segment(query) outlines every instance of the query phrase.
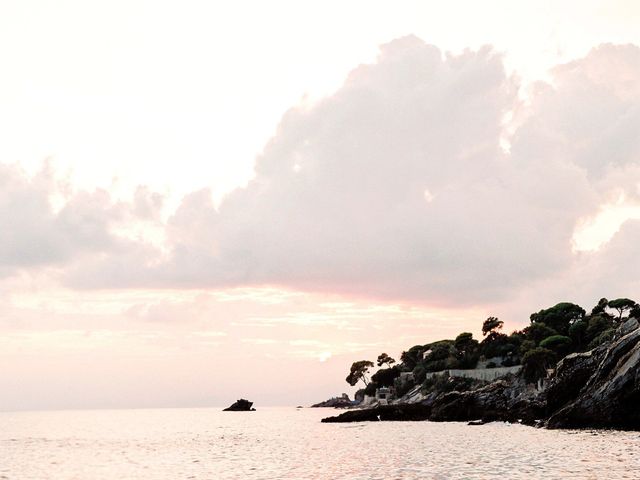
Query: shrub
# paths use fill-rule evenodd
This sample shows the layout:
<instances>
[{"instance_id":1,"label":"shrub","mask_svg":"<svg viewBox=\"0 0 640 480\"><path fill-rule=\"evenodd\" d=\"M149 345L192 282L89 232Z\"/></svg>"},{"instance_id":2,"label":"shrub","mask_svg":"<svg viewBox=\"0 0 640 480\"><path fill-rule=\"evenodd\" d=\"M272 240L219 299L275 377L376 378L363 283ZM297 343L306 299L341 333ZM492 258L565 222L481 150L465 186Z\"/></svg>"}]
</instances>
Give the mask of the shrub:
<instances>
[{"instance_id":1,"label":"shrub","mask_svg":"<svg viewBox=\"0 0 640 480\"><path fill-rule=\"evenodd\" d=\"M588 349L592 349L602 344L611 340L615 332L615 328L611 328L606 330L592 340L588 346Z\"/></svg>"},{"instance_id":2,"label":"shrub","mask_svg":"<svg viewBox=\"0 0 640 480\"><path fill-rule=\"evenodd\" d=\"M526 335L526 339L532 341L537 345L544 339L550 336L559 334L558 332L552 328L548 327L545 323L541 322L533 323L525 328L522 332Z\"/></svg>"},{"instance_id":3,"label":"shrub","mask_svg":"<svg viewBox=\"0 0 640 480\"><path fill-rule=\"evenodd\" d=\"M425 380L422 390L424 394L433 393L447 393L453 391L463 392L475 389L487 384L488 382L482 380L478 380L470 378L456 377L451 377L445 374L446 375L438 375Z\"/></svg>"},{"instance_id":4,"label":"shrub","mask_svg":"<svg viewBox=\"0 0 640 480\"><path fill-rule=\"evenodd\" d=\"M546 338L540 342L540 347L545 348L557 353L562 356L566 355L570 349L572 341L569 337L561 335L554 335Z\"/></svg>"},{"instance_id":5,"label":"shrub","mask_svg":"<svg viewBox=\"0 0 640 480\"><path fill-rule=\"evenodd\" d=\"M372 375L371 380L378 384L380 386L388 387L394 385L394 381L400 374L400 368L396 367L391 368L382 368Z\"/></svg>"},{"instance_id":6,"label":"shrub","mask_svg":"<svg viewBox=\"0 0 640 480\"><path fill-rule=\"evenodd\" d=\"M364 390L364 394L370 396L375 396L376 390L378 387L378 385L374 382L370 382L366 387Z\"/></svg>"},{"instance_id":7,"label":"shrub","mask_svg":"<svg viewBox=\"0 0 640 480\"><path fill-rule=\"evenodd\" d=\"M414 380L409 380L402 382L398 381L401 379L397 378L395 384L395 388L397 397L400 397L404 395L409 392L412 388L414 388L416 384Z\"/></svg>"},{"instance_id":8,"label":"shrub","mask_svg":"<svg viewBox=\"0 0 640 480\"><path fill-rule=\"evenodd\" d=\"M586 339L589 343L589 348L593 348L603 342L595 341L601 334L610 329L614 328L614 322L612 318L608 316L602 315L596 315L589 318L588 325L586 332Z\"/></svg>"},{"instance_id":9,"label":"shrub","mask_svg":"<svg viewBox=\"0 0 640 480\"><path fill-rule=\"evenodd\" d=\"M555 364L555 354L550 350L541 347L537 347L524 354L522 361L523 367L522 374L526 381L533 384L541 378L545 378L547 375L547 369Z\"/></svg>"},{"instance_id":10,"label":"shrub","mask_svg":"<svg viewBox=\"0 0 640 480\"><path fill-rule=\"evenodd\" d=\"M424 382L426 375L427 371L426 370L422 364L419 365L418 365L413 369L413 373L414 379L416 383L420 383Z\"/></svg>"},{"instance_id":11,"label":"shrub","mask_svg":"<svg viewBox=\"0 0 640 480\"><path fill-rule=\"evenodd\" d=\"M515 359L511 357L507 357L502 363L502 366L506 367L510 367L516 365L517 363Z\"/></svg>"}]
</instances>

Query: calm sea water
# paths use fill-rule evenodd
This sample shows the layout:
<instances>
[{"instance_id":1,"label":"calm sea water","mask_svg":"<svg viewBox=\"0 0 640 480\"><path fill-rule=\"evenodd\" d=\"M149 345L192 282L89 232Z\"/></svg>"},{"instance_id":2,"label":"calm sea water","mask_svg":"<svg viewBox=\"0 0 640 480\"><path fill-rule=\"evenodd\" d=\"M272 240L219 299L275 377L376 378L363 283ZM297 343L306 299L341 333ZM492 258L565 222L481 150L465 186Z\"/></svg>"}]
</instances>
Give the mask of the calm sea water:
<instances>
[{"instance_id":1,"label":"calm sea water","mask_svg":"<svg viewBox=\"0 0 640 480\"><path fill-rule=\"evenodd\" d=\"M52 479L269 479L550 479L640 479L640 432L550 431L503 423L469 427L464 423L388 422L353 424L321 424L320 419L335 412L329 409L260 408L257 412L222 412L217 409L163 409L0 413L0 478L21 480Z\"/></svg>"}]
</instances>

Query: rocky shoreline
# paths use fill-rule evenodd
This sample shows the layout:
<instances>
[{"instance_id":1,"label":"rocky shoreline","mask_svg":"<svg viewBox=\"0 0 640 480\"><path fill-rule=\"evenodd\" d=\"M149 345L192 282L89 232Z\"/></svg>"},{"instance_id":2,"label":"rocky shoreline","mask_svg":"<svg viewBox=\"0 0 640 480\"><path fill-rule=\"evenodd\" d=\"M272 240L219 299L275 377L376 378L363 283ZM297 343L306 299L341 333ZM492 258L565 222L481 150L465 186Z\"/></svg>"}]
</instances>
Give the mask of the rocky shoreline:
<instances>
[{"instance_id":1,"label":"rocky shoreline","mask_svg":"<svg viewBox=\"0 0 640 480\"><path fill-rule=\"evenodd\" d=\"M487 422L496 421L516 422L550 428L609 428L633 430L640 430L640 326L637 319L631 318L620 326L612 340L590 351L571 354L561 360L542 388L538 389L526 382L520 375L503 378L477 389L463 392L433 393L417 403L407 403L402 400L390 405L380 405L372 408L348 410L340 415L323 419L324 423L371 421L394 421L411 420Z\"/></svg>"},{"instance_id":2,"label":"rocky shoreline","mask_svg":"<svg viewBox=\"0 0 640 480\"><path fill-rule=\"evenodd\" d=\"M348 394L344 393L340 396L331 398L325 401L314 404L309 408L348 408L358 404L357 403L349 399Z\"/></svg>"}]
</instances>

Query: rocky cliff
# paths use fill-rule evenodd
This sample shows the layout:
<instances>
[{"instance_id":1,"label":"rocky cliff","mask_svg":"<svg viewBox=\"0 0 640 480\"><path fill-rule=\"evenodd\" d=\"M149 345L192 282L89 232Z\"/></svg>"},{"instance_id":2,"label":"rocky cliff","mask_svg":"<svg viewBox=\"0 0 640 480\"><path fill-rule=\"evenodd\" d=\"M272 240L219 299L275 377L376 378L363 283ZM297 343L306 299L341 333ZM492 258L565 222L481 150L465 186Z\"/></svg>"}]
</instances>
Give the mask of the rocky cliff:
<instances>
[{"instance_id":1,"label":"rocky cliff","mask_svg":"<svg viewBox=\"0 0 640 480\"><path fill-rule=\"evenodd\" d=\"M551 414L547 422L548 427L555 428L605 427L640 430L640 331L637 320L629 319L619 330L613 341L591 353L590 358L585 358L575 363L583 365L572 369L575 373L566 376L566 382L581 380L590 373L575 397L570 399ZM552 391L548 391L547 396L549 406L557 406L563 402L558 402Z\"/></svg>"},{"instance_id":2,"label":"rocky cliff","mask_svg":"<svg viewBox=\"0 0 640 480\"><path fill-rule=\"evenodd\" d=\"M612 428L640 430L640 340L640 329L637 319L629 319L619 327L613 339L591 351L569 355L559 362L554 372L540 390L528 384L519 376L512 376L498 380L484 387L464 392L452 392L427 396L415 407L408 409L406 404L390 405L384 408L346 412L342 415L325 421L409 420L426 419L434 421L466 421L477 420L490 421L497 420L544 425L550 428Z\"/></svg>"}]
</instances>

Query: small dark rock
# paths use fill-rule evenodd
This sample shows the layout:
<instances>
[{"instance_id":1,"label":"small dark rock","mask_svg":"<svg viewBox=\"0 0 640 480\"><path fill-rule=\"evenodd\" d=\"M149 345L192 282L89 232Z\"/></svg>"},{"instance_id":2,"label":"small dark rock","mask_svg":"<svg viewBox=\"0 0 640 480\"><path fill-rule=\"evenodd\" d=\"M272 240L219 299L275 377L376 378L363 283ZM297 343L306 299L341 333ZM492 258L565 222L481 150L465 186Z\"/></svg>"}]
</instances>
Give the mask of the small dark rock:
<instances>
[{"instance_id":1,"label":"small dark rock","mask_svg":"<svg viewBox=\"0 0 640 480\"><path fill-rule=\"evenodd\" d=\"M255 411L255 408L252 408L253 402L251 402L245 399L239 399L230 406L229 407L224 409L223 411Z\"/></svg>"}]
</instances>

